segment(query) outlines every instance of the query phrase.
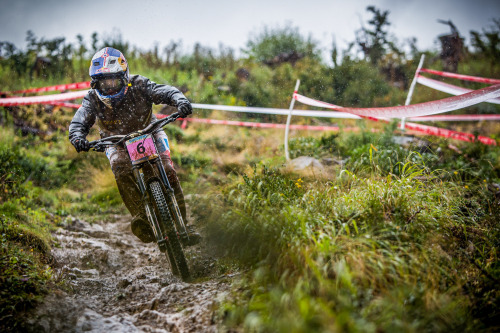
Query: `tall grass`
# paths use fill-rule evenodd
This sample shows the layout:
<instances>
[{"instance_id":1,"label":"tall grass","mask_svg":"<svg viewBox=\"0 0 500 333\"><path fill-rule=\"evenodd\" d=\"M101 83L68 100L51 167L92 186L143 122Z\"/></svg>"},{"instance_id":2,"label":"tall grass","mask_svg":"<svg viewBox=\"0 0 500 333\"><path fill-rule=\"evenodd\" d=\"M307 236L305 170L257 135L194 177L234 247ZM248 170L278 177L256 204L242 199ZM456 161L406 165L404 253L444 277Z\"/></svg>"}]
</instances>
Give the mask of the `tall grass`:
<instances>
[{"instance_id":1,"label":"tall grass","mask_svg":"<svg viewBox=\"0 0 500 333\"><path fill-rule=\"evenodd\" d=\"M227 326L242 326L246 331L267 332L376 331L452 331L495 327L498 318L499 294L494 284L500 276L497 260L499 227L491 221L500 219L500 208L483 183L465 185L459 174L434 168L439 164L425 165L433 158L401 149L402 155L392 156L393 163L384 163L388 157L381 158L383 148L374 141L364 159L352 157L360 165L351 164L351 170L341 170L329 180L302 177L298 174L264 167L243 178L239 184L224 188L222 194L209 196L207 201L198 201L195 211L204 218L210 239L223 255L238 261L242 267L251 269L235 288L234 300L227 302L221 313Z\"/></svg>"}]
</instances>

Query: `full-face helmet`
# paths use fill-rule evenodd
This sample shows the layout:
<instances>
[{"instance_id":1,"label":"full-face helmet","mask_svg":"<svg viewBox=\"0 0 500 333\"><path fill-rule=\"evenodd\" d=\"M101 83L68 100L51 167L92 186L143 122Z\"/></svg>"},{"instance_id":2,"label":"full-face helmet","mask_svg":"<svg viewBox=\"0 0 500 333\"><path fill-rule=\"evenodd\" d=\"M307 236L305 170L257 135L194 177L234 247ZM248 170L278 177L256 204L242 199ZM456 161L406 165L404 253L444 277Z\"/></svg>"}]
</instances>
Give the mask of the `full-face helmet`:
<instances>
[{"instance_id":1,"label":"full-face helmet","mask_svg":"<svg viewBox=\"0 0 500 333\"><path fill-rule=\"evenodd\" d=\"M123 54L119 51L110 47L105 47L96 53L92 58L89 70L89 74L91 78L91 86L96 92L99 99L108 107L113 107L124 97L128 89L129 77L129 71L128 64Z\"/></svg>"}]
</instances>

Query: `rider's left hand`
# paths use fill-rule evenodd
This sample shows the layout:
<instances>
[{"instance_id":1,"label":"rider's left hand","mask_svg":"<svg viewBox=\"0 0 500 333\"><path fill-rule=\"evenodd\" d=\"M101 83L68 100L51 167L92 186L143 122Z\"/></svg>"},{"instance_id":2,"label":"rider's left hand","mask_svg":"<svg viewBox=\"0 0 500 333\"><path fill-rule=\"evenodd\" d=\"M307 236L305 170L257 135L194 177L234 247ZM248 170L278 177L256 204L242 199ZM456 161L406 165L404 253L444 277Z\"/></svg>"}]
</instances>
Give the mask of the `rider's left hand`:
<instances>
[{"instance_id":1,"label":"rider's left hand","mask_svg":"<svg viewBox=\"0 0 500 333\"><path fill-rule=\"evenodd\" d=\"M182 102L184 103L179 103L177 106L179 112L182 118L184 118L189 115L192 114L192 107L190 103L188 102Z\"/></svg>"}]
</instances>

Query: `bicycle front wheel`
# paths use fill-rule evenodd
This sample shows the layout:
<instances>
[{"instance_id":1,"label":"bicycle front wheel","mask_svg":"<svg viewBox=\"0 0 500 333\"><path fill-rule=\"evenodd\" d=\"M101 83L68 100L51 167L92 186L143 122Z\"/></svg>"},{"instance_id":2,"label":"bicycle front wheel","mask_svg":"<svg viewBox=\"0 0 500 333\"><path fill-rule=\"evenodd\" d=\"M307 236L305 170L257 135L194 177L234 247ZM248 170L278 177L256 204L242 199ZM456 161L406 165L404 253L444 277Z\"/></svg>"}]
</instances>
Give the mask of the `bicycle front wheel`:
<instances>
[{"instance_id":1,"label":"bicycle front wheel","mask_svg":"<svg viewBox=\"0 0 500 333\"><path fill-rule=\"evenodd\" d=\"M183 280L188 280L190 276L189 268L187 262L174 222L171 215L161 186L159 181L152 181L149 185L149 187L153 200L156 212L163 232L167 239L167 250L170 262L174 273L176 268L172 267L175 265Z\"/></svg>"}]
</instances>

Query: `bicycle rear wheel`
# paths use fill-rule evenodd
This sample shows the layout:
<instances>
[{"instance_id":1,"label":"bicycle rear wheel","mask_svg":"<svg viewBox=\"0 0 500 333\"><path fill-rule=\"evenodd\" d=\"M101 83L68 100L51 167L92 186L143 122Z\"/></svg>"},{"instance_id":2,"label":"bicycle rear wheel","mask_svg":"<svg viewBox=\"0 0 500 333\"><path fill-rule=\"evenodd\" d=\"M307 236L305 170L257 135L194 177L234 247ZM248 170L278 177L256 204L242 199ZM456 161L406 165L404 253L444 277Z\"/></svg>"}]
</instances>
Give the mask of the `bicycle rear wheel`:
<instances>
[{"instance_id":1,"label":"bicycle rear wheel","mask_svg":"<svg viewBox=\"0 0 500 333\"><path fill-rule=\"evenodd\" d=\"M190 277L189 269L185 255L176 230L174 222L171 215L161 186L159 181L152 181L149 185L149 187L153 200L156 212L162 226L163 231L167 239L167 254L172 267L175 274L174 264L175 265L183 280L188 280Z\"/></svg>"}]
</instances>

